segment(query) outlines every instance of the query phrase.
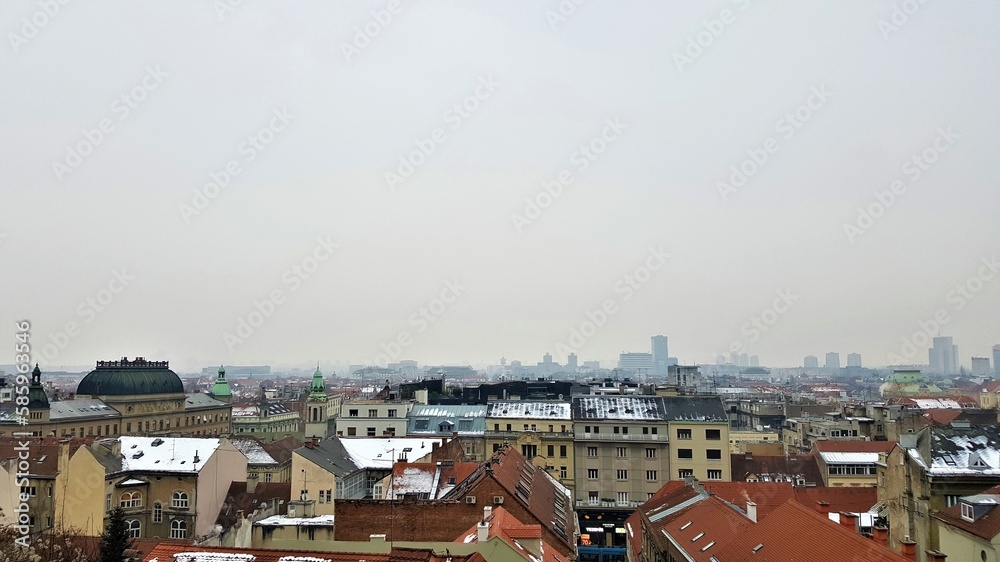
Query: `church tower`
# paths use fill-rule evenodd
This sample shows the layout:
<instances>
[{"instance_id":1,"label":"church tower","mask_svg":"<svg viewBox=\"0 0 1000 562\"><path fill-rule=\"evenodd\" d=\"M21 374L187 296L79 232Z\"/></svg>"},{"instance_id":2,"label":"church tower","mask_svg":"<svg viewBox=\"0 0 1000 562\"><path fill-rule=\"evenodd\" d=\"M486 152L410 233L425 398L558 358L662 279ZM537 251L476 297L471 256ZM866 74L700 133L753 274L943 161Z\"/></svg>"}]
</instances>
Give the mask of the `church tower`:
<instances>
[{"instance_id":1,"label":"church tower","mask_svg":"<svg viewBox=\"0 0 1000 562\"><path fill-rule=\"evenodd\" d=\"M215 399L229 404L232 400L232 391L230 386L225 377L225 371L224 366L220 365L216 382L214 384L210 393Z\"/></svg>"},{"instance_id":2,"label":"church tower","mask_svg":"<svg viewBox=\"0 0 1000 562\"><path fill-rule=\"evenodd\" d=\"M50 405L46 394L41 382L41 372L37 362L31 376L31 381L27 395L28 401L29 423L33 424L40 423L48 423L50 414Z\"/></svg>"},{"instance_id":3,"label":"church tower","mask_svg":"<svg viewBox=\"0 0 1000 562\"><path fill-rule=\"evenodd\" d=\"M305 434L305 438L318 438L322 439L326 437L328 432L328 426L327 413L328 401L323 376L317 363L317 368L313 375L313 378L309 394L307 398L305 411L306 415Z\"/></svg>"}]
</instances>

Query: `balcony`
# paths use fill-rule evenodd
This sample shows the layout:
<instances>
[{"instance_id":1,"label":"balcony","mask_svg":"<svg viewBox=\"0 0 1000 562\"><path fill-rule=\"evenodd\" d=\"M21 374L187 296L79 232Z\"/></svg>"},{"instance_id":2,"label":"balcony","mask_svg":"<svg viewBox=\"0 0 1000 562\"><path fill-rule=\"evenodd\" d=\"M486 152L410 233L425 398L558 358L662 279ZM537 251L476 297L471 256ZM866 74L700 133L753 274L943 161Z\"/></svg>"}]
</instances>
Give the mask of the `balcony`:
<instances>
[{"instance_id":1,"label":"balcony","mask_svg":"<svg viewBox=\"0 0 1000 562\"><path fill-rule=\"evenodd\" d=\"M633 509L643 505L644 502L640 501L629 501L621 502L605 498L601 500L579 499L576 500L576 508L627 509Z\"/></svg>"},{"instance_id":2,"label":"balcony","mask_svg":"<svg viewBox=\"0 0 1000 562\"><path fill-rule=\"evenodd\" d=\"M560 439L571 440L575 437L573 431L561 432L533 431L532 430L512 431L498 431L488 430L484 433L487 439L493 439L502 438L515 440L525 435L531 435L539 437L543 439Z\"/></svg>"},{"instance_id":3,"label":"balcony","mask_svg":"<svg viewBox=\"0 0 1000 562\"><path fill-rule=\"evenodd\" d=\"M599 440L608 441L629 441L652 442L669 442L667 434L625 434L603 433L581 433L576 435L578 440L588 440L595 441Z\"/></svg>"}]
</instances>

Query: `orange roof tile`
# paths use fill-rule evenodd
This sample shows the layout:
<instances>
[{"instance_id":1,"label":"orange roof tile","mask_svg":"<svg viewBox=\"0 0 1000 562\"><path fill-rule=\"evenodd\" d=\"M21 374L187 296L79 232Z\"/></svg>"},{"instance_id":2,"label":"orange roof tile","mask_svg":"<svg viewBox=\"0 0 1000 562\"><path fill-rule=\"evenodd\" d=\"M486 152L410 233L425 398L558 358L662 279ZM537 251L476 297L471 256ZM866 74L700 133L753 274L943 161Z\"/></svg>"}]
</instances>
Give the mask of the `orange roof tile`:
<instances>
[{"instance_id":1,"label":"orange roof tile","mask_svg":"<svg viewBox=\"0 0 1000 562\"><path fill-rule=\"evenodd\" d=\"M877 453L882 452L889 453L896 443L892 441L871 441L849 440L823 440L814 442L815 450L822 452L854 452Z\"/></svg>"}]
</instances>

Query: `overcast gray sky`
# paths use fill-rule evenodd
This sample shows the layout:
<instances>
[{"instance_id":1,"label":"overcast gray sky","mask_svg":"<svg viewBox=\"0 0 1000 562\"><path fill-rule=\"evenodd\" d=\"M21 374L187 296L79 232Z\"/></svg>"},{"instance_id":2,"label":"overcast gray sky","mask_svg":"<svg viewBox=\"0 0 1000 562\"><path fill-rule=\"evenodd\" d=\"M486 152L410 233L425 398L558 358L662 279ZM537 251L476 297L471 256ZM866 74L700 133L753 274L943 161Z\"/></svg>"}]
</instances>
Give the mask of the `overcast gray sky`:
<instances>
[{"instance_id":1,"label":"overcast gray sky","mask_svg":"<svg viewBox=\"0 0 1000 562\"><path fill-rule=\"evenodd\" d=\"M0 11L5 43L0 50L0 249L3 333L13 341L15 320L30 319L35 356L45 365L88 364L125 355L167 359L180 369L216 363L376 362L413 358L423 363L494 362L501 356L533 363L546 351L611 362L623 350L649 351L649 336L662 332L682 362L709 361L737 346L769 365L800 365L805 354L860 352L870 366L901 359L926 363L925 333L953 335L965 365L1000 341L1000 276L982 262L1000 256L999 4L992 2L746 1L684 2L285 2L207 1L69 2L3 2Z\"/></svg>"}]
</instances>

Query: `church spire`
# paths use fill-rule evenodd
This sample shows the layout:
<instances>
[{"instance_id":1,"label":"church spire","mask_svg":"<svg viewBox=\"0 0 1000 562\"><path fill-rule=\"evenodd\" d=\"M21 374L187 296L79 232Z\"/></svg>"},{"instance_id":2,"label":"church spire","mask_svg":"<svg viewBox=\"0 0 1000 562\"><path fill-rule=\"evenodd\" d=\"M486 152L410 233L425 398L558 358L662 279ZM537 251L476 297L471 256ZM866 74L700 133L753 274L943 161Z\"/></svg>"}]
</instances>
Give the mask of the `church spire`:
<instances>
[{"instance_id":1,"label":"church spire","mask_svg":"<svg viewBox=\"0 0 1000 562\"><path fill-rule=\"evenodd\" d=\"M232 398L232 391L230 386L225 377L225 369L223 365L220 365L216 382L213 386L210 394L215 398L222 401L229 402Z\"/></svg>"},{"instance_id":2,"label":"church spire","mask_svg":"<svg viewBox=\"0 0 1000 562\"><path fill-rule=\"evenodd\" d=\"M314 373L309 395L308 397L308 401L316 401L327 402L327 397L322 373L320 370L318 361L317 363L317 367Z\"/></svg>"}]
</instances>

